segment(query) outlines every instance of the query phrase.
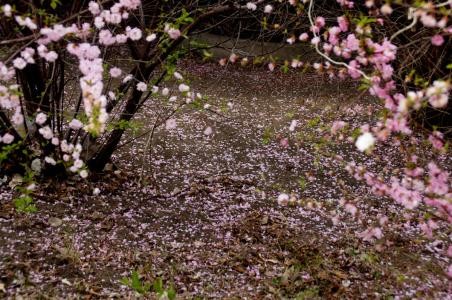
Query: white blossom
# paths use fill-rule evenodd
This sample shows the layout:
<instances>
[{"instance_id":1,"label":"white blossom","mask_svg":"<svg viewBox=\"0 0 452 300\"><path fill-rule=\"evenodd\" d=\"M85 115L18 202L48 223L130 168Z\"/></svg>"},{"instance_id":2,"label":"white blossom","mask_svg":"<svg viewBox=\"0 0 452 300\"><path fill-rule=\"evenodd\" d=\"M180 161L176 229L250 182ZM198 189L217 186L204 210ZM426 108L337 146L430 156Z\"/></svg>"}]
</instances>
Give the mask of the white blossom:
<instances>
[{"instance_id":1,"label":"white blossom","mask_svg":"<svg viewBox=\"0 0 452 300\"><path fill-rule=\"evenodd\" d=\"M8 133L6 133L1 139L1 141L5 144L11 144L14 140L14 136Z\"/></svg>"},{"instance_id":2,"label":"white blossom","mask_svg":"<svg viewBox=\"0 0 452 300\"><path fill-rule=\"evenodd\" d=\"M288 203L290 198L288 197L290 196L284 193L282 193L278 196L277 200L278 204L284 206L286 206Z\"/></svg>"},{"instance_id":3,"label":"white blossom","mask_svg":"<svg viewBox=\"0 0 452 300\"><path fill-rule=\"evenodd\" d=\"M25 68L27 64L27 63L23 58L19 57L20 58L17 58L13 60L13 64L15 68L21 70Z\"/></svg>"},{"instance_id":4,"label":"white blossom","mask_svg":"<svg viewBox=\"0 0 452 300\"><path fill-rule=\"evenodd\" d=\"M212 128L210 126L206 128L205 127L204 133L203 131L204 135L208 136L212 134L213 132Z\"/></svg>"},{"instance_id":5,"label":"white blossom","mask_svg":"<svg viewBox=\"0 0 452 300\"><path fill-rule=\"evenodd\" d=\"M146 83L142 82L139 82L136 86L137 90L143 92L144 92L147 90L147 86Z\"/></svg>"},{"instance_id":6,"label":"white blossom","mask_svg":"<svg viewBox=\"0 0 452 300\"><path fill-rule=\"evenodd\" d=\"M265 6L264 9L264 13L268 13L267 14L272 12L273 10L273 6L269 4Z\"/></svg>"},{"instance_id":7,"label":"white blossom","mask_svg":"<svg viewBox=\"0 0 452 300\"><path fill-rule=\"evenodd\" d=\"M178 72L174 72L174 74L173 74L176 79L178 80L182 80L183 78L183 76Z\"/></svg>"},{"instance_id":8,"label":"white blossom","mask_svg":"<svg viewBox=\"0 0 452 300\"><path fill-rule=\"evenodd\" d=\"M182 92L187 92L191 89L190 88L188 85L184 84L180 84L179 87L179 91Z\"/></svg>"},{"instance_id":9,"label":"white blossom","mask_svg":"<svg viewBox=\"0 0 452 300\"><path fill-rule=\"evenodd\" d=\"M154 41L157 37L158 36L154 33L151 34L146 37L146 41L149 42L150 42Z\"/></svg>"},{"instance_id":10,"label":"white blossom","mask_svg":"<svg viewBox=\"0 0 452 300\"><path fill-rule=\"evenodd\" d=\"M83 127L83 123L80 121L76 119L74 119L69 123L69 127L73 130L77 130Z\"/></svg>"},{"instance_id":11,"label":"white blossom","mask_svg":"<svg viewBox=\"0 0 452 300\"><path fill-rule=\"evenodd\" d=\"M45 157L45 162L51 165L56 165L56 161L51 157Z\"/></svg>"},{"instance_id":12,"label":"white blossom","mask_svg":"<svg viewBox=\"0 0 452 300\"><path fill-rule=\"evenodd\" d=\"M3 12L6 17L11 17L12 13L12 9L11 5L7 4L2 7Z\"/></svg>"},{"instance_id":13,"label":"white blossom","mask_svg":"<svg viewBox=\"0 0 452 300\"><path fill-rule=\"evenodd\" d=\"M367 132L358 137L355 144L359 151L363 152L368 150L369 149L374 146L376 141L374 137L371 133Z\"/></svg>"},{"instance_id":14,"label":"white blossom","mask_svg":"<svg viewBox=\"0 0 452 300\"><path fill-rule=\"evenodd\" d=\"M42 125L46 122L47 118L47 115L41 112L42 113L38 113L35 120L38 125Z\"/></svg>"},{"instance_id":15,"label":"white blossom","mask_svg":"<svg viewBox=\"0 0 452 300\"><path fill-rule=\"evenodd\" d=\"M292 120L290 125L289 127L289 131L294 131L298 123L298 121L296 120Z\"/></svg>"},{"instance_id":16,"label":"white blossom","mask_svg":"<svg viewBox=\"0 0 452 300\"><path fill-rule=\"evenodd\" d=\"M166 119L165 128L168 130L175 129L177 126L176 120L174 119L168 119L167 121Z\"/></svg>"},{"instance_id":17,"label":"white blossom","mask_svg":"<svg viewBox=\"0 0 452 300\"><path fill-rule=\"evenodd\" d=\"M41 135L46 139L49 140L53 138L53 133L52 129L48 126L44 126L46 127L43 127L38 130Z\"/></svg>"},{"instance_id":18,"label":"white blossom","mask_svg":"<svg viewBox=\"0 0 452 300\"><path fill-rule=\"evenodd\" d=\"M252 10L250 11L255 11L257 9L257 5L256 4L252 2L248 2L246 5L247 9Z\"/></svg>"}]
</instances>

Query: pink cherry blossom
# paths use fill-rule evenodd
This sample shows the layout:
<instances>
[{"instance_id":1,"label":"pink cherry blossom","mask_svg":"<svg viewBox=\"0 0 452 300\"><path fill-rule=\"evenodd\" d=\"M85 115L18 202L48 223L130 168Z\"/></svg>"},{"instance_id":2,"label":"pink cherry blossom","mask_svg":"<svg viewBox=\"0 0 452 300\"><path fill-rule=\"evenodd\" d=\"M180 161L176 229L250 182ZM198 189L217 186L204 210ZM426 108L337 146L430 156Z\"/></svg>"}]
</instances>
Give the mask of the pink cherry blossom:
<instances>
[{"instance_id":1,"label":"pink cherry blossom","mask_svg":"<svg viewBox=\"0 0 452 300\"><path fill-rule=\"evenodd\" d=\"M341 16L337 18L337 21L339 25L340 30L343 32L349 31L348 30L349 23L346 17L345 16Z\"/></svg>"},{"instance_id":2,"label":"pink cherry blossom","mask_svg":"<svg viewBox=\"0 0 452 300\"><path fill-rule=\"evenodd\" d=\"M256 4L252 2L248 2L246 5L247 9L252 10L250 11L255 11L257 8Z\"/></svg>"},{"instance_id":3,"label":"pink cherry blossom","mask_svg":"<svg viewBox=\"0 0 452 300\"><path fill-rule=\"evenodd\" d=\"M442 35L437 34L435 35L431 38L431 43L435 46L439 46L443 45L444 41L444 39Z\"/></svg>"},{"instance_id":4,"label":"pink cherry blossom","mask_svg":"<svg viewBox=\"0 0 452 300\"><path fill-rule=\"evenodd\" d=\"M316 18L315 21L315 25L319 28L321 28L325 26L325 18L324 18L320 16Z\"/></svg>"},{"instance_id":5,"label":"pink cherry blossom","mask_svg":"<svg viewBox=\"0 0 452 300\"><path fill-rule=\"evenodd\" d=\"M282 206L286 206L289 202L289 195L285 194L286 193L282 193L278 196L277 201L277 203Z\"/></svg>"},{"instance_id":6,"label":"pink cherry blossom","mask_svg":"<svg viewBox=\"0 0 452 300\"><path fill-rule=\"evenodd\" d=\"M309 35L307 33L303 33L299 36L299 40L302 41L307 41L309 39Z\"/></svg>"},{"instance_id":7,"label":"pink cherry blossom","mask_svg":"<svg viewBox=\"0 0 452 300\"><path fill-rule=\"evenodd\" d=\"M166 23L164 31L167 33L171 40L172 39L178 39L181 35L181 33L179 29L171 27L168 23L167 25Z\"/></svg>"},{"instance_id":8,"label":"pink cherry blossom","mask_svg":"<svg viewBox=\"0 0 452 300\"><path fill-rule=\"evenodd\" d=\"M14 140L14 136L8 133L4 134L1 138L0 142L3 142L5 144L11 144Z\"/></svg>"},{"instance_id":9,"label":"pink cherry blossom","mask_svg":"<svg viewBox=\"0 0 452 300\"><path fill-rule=\"evenodd\" d=\"M381 13L385 15L389 15L392 14L393 10L391 6L387 3L383 5L380 10L381 10Z\"/></svg>"},{"instance_id":10,"label":"pink cherry blossom","mask_svg":"<svg viewBox=\"0 0 452 300\"><path fill-rule=\"evenodd\" d=\"M24 69L26 67L27 63L23 58L20 57L15 59L14 58L13 63L14 67L18 69Z\"/></svg>"},{"instance_id":11,"label":"pink cherry blossom","mask_svg":"<svg viewBox=\"0 0 452 300\"><path fill-rule=\"evenodd\" d=\"M100 11L100 7L98 3L93 1L90 1L88 7L89 7L89 11L94 15L96 15L100 14L101 10Z\"/></svg>"},{"instance_id":12,"label":"pink cherry blossom","mask_svg":"<svg viewBox=\"0 0 452 300\"><path fill-rule=\"evenodd\" d=\"M264 9L264 13L267 13L268 14L272 12L273 10L273 6L269 4L265 6Z\"/></svg>"},{"instance_id":13,"label":"pink cherry blossom","mask_svg":"<svg viewBox=\"0 0 452 300\"><path fill-rule=\"evenodd\" d=\"M114 78L117 78L121 76L122 72L122 70L120 68L114 67L110 69L110 76Z\"/></svg>"}]
</instances>

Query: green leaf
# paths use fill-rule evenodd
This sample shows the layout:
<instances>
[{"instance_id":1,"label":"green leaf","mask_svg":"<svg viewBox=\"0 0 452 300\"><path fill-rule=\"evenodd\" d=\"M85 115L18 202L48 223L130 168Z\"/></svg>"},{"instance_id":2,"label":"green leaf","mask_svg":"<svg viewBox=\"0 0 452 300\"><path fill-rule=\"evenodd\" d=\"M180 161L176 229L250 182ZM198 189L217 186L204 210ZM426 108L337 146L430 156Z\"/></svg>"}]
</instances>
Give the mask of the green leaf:
<instances>
[{"instance_id":1,"label":"green leaf","mask_svg":"<svg viewBox=\"0 0 452 300\"><path fill-rule=\"evenodd\" d=\"M141 292L142 288L141 280L140 279L137 271L133 271L131 277L131 287L135 290L139 292Z\"/></svg>"},{"instance_id":2,"label":"green leaf","mask_svg":"<svg viewBox=\"0 0 452 300\"><path fill-rule=\"evenodd\" d=\"M51 8L55 10L60 4L61 6L61 4L60 0L51 0L51 3L50 4Z\"/></svg>"},{"instance_id":3,"label":"green leaf","mask_svg":"<svg viewBox=\"0 0 452 300\"><path fill-rule=\"evenodd\" d=\"M130 286L130 282L129 278L126 277L122 277L124 278L120 279L120 283L126 286Z\"/></svg>"},{"instance_id":4,"label":"green leaf","mask_svg":"<svg viewBox=\"0 0 452 300\"><path fill-rule=\"evenodd\" d=\"M153 289L156 293L161 294L164 292L163 286L163 282L162 277L161 279L160 277L156 279L153 284Z\"/></svg>"},{"instance_id":5,"label":"green leaf","mask_svg":"<svg viewBox=\"0 0 452 300\"><path fill-rule=\"evenodd\" d=\"M269 144L273 136L273 130L270 128L265 128L264 132L262 136L262 141L264 145L265 145Z\"/></svg>"},{"instance_id":6,"label":"green leaf","mask_svg":"<svg viewBox=\"0 0 452 300\"><path fill-rule=\"evenodd\" d=\"M177 294L173 286L171 285L169 289L167 291L167 296L169 300L174 300L176 298Z\"/></svg>"},{"instance_id":7,"label":"green leaf","mask_svg":"<svg viewBox=\"0 0 452 300\"><path fill-rule=\"evenodd\" d=\"M7 158L11 155L10 154L19 149L22 143L20 140L19 142L12 144L4 146L3 147L0 152L0 166L4 160L9 159Z\"/></svg>"},{"instance_id":8,"label":"green leaf","mask_svg":"<svg viewBox=\"0 0 452 300\"><path fill-rule=\"evenodd\" d=\"M142 294L147 293L149 290L150 292L151 284L148 282L146 282L142 287Z\"/></svg>"},{"instance_id":9,"label":"green leaf","mask_svg":"<svg viewBox=\"0 0 452 300\"><path fill-rule=\"evenodd\" d=\"M308 127L313 128L317 126L321 121L321 118L318 116L316 116L316 117L310 120L309 121L307 124Z\"/></svg>"},{"instance_id":10,"label":"green leaf","mask_svg":"<svg viewBox=\"0 0 452 300\"><path fill-rule=\"evenodd\" d=\"M34 203L33 204L33 199L28 195L22 195L14 200L14 204L15 206L17 211L25 213L33 213L37 211L37 209Z\"/></svg>"},{"instance_id":11,"label":"green leaf","mask_svg":"<svg viewBox=\"0 0 452 300\"><path fill-rule=\"evenodd\" d=\"M284 64L285 65L281 66L281 71L286 74L287 73L289 72L289 68L288 65Z\"/></svg>"},{"instance_id":12,"label":"green leaf","mask_svg":"<svg viewBox=\"0 0 452 300\"><path fill-rule=\"evenodd\" d=\"M355 139L359 137L361 133L361 129L360 128L356 128L352 131L351 135L353 139Z\"/></svg>"},{"instance_id":13,"label":"green leaf","mask_svg":"<svg viewBox=\"0 0 452 300\"><path fill-rule=\"evenodd\" d=\"M307 182L305 178L303 177L301 177L298 182L301 189L304 190L305 190L307 186Z\"/></svg>"}]
</instances>

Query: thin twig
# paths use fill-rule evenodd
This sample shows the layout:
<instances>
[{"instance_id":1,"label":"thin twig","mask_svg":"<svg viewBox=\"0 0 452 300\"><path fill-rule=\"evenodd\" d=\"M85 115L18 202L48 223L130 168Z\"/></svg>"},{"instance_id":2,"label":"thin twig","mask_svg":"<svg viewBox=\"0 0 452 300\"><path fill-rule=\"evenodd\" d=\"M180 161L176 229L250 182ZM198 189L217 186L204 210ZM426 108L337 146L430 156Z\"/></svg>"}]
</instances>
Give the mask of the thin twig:
<instances>
[{"instance_id":1,"label":"thin twig","mask_svg":"<svg viewBox=\"0 0 452 300\"><path fill-rule=\"evenodd\" d=\"M356 71L357 72L361 75L368 80L370 80L370 77L360 70L359 69L350 67L348 64L334 60L330 57L321 51L320 50L318 46L319 43L314 44L316 52L328 61L336 65L340 65L345 67L350 70ZM308 14L309 21L312 27L316 26L315 25L312 17L312 13L313 7L315 0L311 0L309 5ZM312 30L314 37L318 38L320 37L316 34L315 30Z\"/></svg>"}]
</instances>

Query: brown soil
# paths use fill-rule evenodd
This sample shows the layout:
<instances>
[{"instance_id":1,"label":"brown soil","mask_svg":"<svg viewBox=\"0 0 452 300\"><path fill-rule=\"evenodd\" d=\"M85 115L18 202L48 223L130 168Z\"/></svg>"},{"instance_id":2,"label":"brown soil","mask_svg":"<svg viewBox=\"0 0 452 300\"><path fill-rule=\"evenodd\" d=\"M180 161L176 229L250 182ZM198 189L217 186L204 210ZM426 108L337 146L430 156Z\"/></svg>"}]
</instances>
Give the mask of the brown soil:
<instances>
[{"instance_id":1,"label":"brown soil","mask_svg":"<svg viewBox=\"0 0 452 300\"><path fill-rule=\"evenodd\" d=\"M173 131L157 128L150 149L145 153L147 135L122 148L114 159L121 172L109 172L89 182L77 179L65 182L42 184L34 197L39 212L28 215L16 213L10 200L13 196L9 188L0 185L0 296L12 299L19 295L28 298L135 298L138 294L120 282L121 278L130 276L136 270L142 283L152 283L162 277L165 287L174 286L179 298L247 298L251 299L274 298L314 299L319 298L448 298L452 287L443 271L449 262L444 256L447 235L437 235L434 240L423 239L413 221L408 228L400 207L388 200L373 197L368 188L354 181L335 160L315 150L325 134L324 128L336 117L357 123L373 120L377 106L372 99L359 97L352 91L353 83L331 82L318 75L270 73L261 69L247 70L234 67L219 72L216 65L190 63L180 64L190 74L193 88L209 97L211 112L187 106L174 116L179 126ZM357 198L362 218L375 223L377 211L390 215L392 225L385 229L384 239L375 243L365 243L355 236L371 224L361 224L337 207L339 199L344 196ZM372 169L394 162L399 150L387 146L382 150L385 160L375 163L353 150L352 145L344 145L327 148L351 159L364 162ZM127 134L126 140L150 130L158 114L168 110L166 105L154 100L145 106L136 123L143 125ZM275 200L279 192L292 193L306 205L279 207ZM300 120L296 132L288 132L291 119ZM337 211L341 220L335 227L331 220L331 211ZM208 125L214 133L206 137L203 132ZM282 147L279 141L288 137L288 147ZM158 295L151 292L143 296L153 299ZM100 195L92 195L95 187L100 189ZM445 156L444 165L451 161Z\"/></svg>"}]
</instances>

